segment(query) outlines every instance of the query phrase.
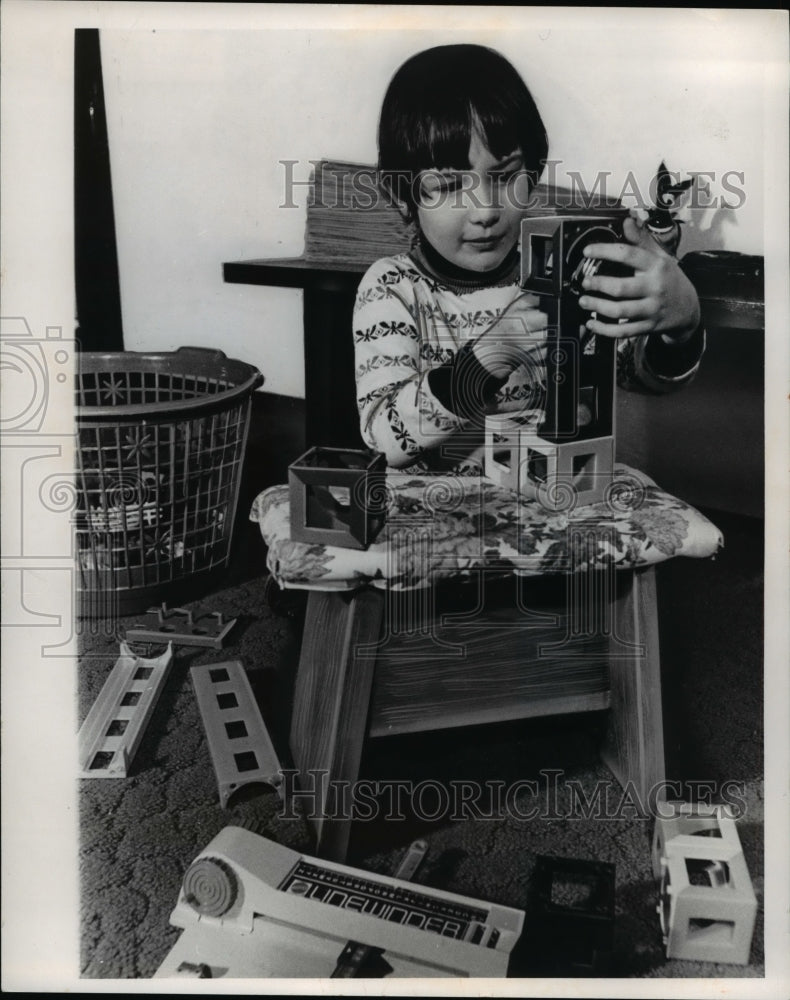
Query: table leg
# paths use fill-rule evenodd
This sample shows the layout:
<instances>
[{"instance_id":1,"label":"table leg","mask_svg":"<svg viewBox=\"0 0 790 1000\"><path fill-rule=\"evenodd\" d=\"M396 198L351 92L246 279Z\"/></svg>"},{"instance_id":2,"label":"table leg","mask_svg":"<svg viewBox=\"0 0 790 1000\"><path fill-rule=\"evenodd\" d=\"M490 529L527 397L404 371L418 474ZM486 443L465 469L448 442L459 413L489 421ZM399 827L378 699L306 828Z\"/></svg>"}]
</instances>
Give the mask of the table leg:
<instances>
[{"instance_id":1,"label":"table leg","mask_svg":"<svg viewBox=\"0 0 790 1000\"><path fill-rule=\"evenodd\" d=\"M608 729L602 757L625 789L630 781L645 808L649 808L657 791L661 795L661 784L665 779L665 768L661 682L655 572L651 566L629 574L615 600L614 631L610 645L611 706Z\"/></svg>"},{"instance_id":2,"label":"table leg","mask_svg":"<svg viewBox=\"0 0 790 1000\"><path fill-rule=\"evenodd\" d=\"M350 790L343 794L343 782L353 783L358 776L363 743L367 733L369 708L375 660L372 656L360 657L354 655L359 644L373 643L379 636L385 595L372 587L350 593L310 591L306 612L301 653L295 687L290 739L291 752L296 769L300 772L297 781L307 813L317 839L316 851L319 856L338 861L345 859L350 834L351 814Z\"/></svg>"},{"instance_id":3,"label":"table leg","mask_svg":"<svg viewBox=\"0 0 790 1000\"><path fill-rule=\"evenodd\" d=\"M305 393L306 407L306 441L309 446L363 447L356 401L356 388L354 376L353 315L355 293L345 288L333 289L305 288L303 304L304 316Z\"/></svg>"}]
</instances>

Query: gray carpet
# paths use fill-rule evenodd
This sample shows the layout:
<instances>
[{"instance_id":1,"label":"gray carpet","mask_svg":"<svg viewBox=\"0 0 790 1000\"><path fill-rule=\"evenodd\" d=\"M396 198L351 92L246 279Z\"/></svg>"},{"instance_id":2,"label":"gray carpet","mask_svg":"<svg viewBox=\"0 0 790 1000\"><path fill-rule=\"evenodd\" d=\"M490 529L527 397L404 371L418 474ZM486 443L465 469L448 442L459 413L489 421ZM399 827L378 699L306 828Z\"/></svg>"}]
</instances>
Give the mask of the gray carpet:
<instances>
[{"instance_id":1,"label":"gray carpet","mask_svg":"<svg viewBox=\"0 0 790 1000\"><path fill-rule=\"evenodd\" d=\"M439 780L536 779L542 794L544 769L561 769L554 818L524 820L513 814L496 820L378 821L357 824L348 861L372 871L393 873L407 844L418 835L428 838L431 853L417 881L518 908L528 907L530 874L537 854L612 862L616 867L616 923L612 975L627 977L763 976L762 890L763 886L761 588L759 526L745 520L713 516L727 533L728 545L716 561L677 560L665 566L659 575L668 773L672 779L743 782L747 809L738 827L760 906L748 967L665 960L656 912L657 890L651 871L650 824L625 810L619 818L599 820L572 815L567 782L576 780L589 797L597 781L612 779L595 755L600 721L595 716L481 727L477 730L373 741L363 761L363 775L380 779ZM264 600L262 573L249 574L207 597L210 607L240 621L222 653L178 647L174 667L127 779L81 781L81 968L83 977L151 977L179 934L168 922L186 866L226 824L255 820L266 836L306 854L313 848L303 820L280 818L280 799L264 786L242 789L223 811L189 676L190 665L241 658L281 759L286 762L289 700L299 641L300 620L275 616ZM83 634L80 676L80 720L84 717L119 653L114 636ZM259 567L262 547L244 525L239 543ZM519 813L530 813L530 792L515 800ZM121 632L131 619L117 623Z\"/></svg>"},{"instance_id":2,"label":"gray carpet","mask_svg":"<svg viewBox=\"0 0 790 1000\"><path fill-rule=\"evenodd\" d=\"M589 799L597 781L612 779L595 755L601 720L594 717L540 720L371 742L362 760L362 776L383 781L432 779L445 782L535 779L543 795L542 770L561 769L553 818L526 821L513 814L497 820L377 821L356 824L348 862L370 870L392 874L408 844L418 835L427 837L431 849L417 881L490 901L527 909L530 901L529 879L538 854L607 861L616 865L615 943L611 974L623 977L763 977L763 798L762 521L705 511L725 533L725 549L715 560L673 560L658 568L667 775L689 800L699 797L693 781L736 782L744 788L746 808L738 827L759 906L749 966L667 961L662 950L650 853L650 824L625 810L618 819L584 819L571 810L568 782L577 781ZM168 924L184 872L194 858L226 824L254 821L264 835L305 854L313 851L309 831L301 819L283 819L278 796L261 785L240 790L223 810L189 676L190 665L241 658L281 760L287 763L287 734L292 685L300 637L300 620L273 615L264 597L264 549L256 527L244 520L252 498L267 485L285 481L287 464L304 450L302 402L258 393L248 449L233 558L222 584L193 607L208 606L240 621L220 653L180 647L167 684L127 779L80 782L81 970L85 978L146 978L153 974L181 933ZM119 654L115 637L84 631L79 676L79 715L85 716ZM529 814L533 802L527 790L514 803L520 814ZM117 622L121 634L132 619Z\"/></svg>"}]
</instances>

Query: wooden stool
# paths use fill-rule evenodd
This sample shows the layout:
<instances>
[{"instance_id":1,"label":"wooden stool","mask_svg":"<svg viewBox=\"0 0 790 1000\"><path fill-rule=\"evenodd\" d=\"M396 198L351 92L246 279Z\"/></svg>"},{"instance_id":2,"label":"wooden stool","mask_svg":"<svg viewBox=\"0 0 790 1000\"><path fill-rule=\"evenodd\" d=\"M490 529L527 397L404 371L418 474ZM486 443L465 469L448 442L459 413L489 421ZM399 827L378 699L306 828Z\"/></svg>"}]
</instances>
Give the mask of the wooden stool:
<instances>
[{"instance_id":1,"label":"wooden stool","mask_svg":"<svg viewBox=\"0 0 790 1000\"><path fill-rule=\"evenodd\" d=\"M553 591L553 601L528 604L520 588L512 605L472 600L472 610L441 614L431 590L391 592L365 587L351 593L310 591L294 697L290 745L300 784L316 790L317 814L311 817L319 856L340 861L346 857L351 827L349 817L339 818L338 788L357 779L365 741L371 737L549 715L608 710L608 725L601 756L622 785L632 782L643 803L665 776L655 578L653 567L634 570L601 571L564 578L532 578L526 590ZM322 785L310 771L322 772L328 780Z\"/></svg>"}]
</instances>

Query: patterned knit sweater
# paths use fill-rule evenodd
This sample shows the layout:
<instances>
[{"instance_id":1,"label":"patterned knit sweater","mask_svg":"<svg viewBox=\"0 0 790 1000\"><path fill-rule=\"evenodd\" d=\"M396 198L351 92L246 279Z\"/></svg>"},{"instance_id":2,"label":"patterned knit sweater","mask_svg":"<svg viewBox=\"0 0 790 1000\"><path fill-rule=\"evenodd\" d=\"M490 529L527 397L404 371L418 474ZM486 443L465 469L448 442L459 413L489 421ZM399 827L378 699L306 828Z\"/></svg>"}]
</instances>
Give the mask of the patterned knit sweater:
<instances>
[{"instance_id":1,"label":"patterned knit sweater","mask_svg":"<svg viewBox=\"0 0 790 1000\"><path fill-rule=\"evenodd\" d=\"M408 253L381 259L372 265L359 284L354 313L355 372L362 438L370 448L384 453L391 468L479 475L482 470L483 413L518 411L536 425L541 418L545 378L546 337L537 309L538 299L519 288L519 260L516 252L493 274L478 274L436 266L442 260L417 248ZM626 388L652 392L672 391L695 377L704 348L703 328L683 345L667 345L659 335L619 339L617 347L617 383ZM497 323L497 338L511 336L522 344L524 362L506 379L493 379L465 346L493 325ZM448 391L452 382L470 387L479 411L457 405L458 394ZM583 351L594 350L594 335L588 335Z\"/></svg>"}]
</instances>

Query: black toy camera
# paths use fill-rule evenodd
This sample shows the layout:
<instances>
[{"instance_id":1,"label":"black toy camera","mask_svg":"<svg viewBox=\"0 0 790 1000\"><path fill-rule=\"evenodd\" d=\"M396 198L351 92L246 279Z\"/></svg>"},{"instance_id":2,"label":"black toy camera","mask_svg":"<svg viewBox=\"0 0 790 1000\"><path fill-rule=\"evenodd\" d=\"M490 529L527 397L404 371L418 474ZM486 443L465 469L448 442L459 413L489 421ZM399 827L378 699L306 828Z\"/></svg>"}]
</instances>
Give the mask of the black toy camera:
<instances>
[{"instance_id":1,"label":"black toy camera","mask_svg":"<svg viewBox=\"0 0 790 1000\"><path fill-rule=\"evenodd\" d=\"M579 307L583 279L589 275L629 276L633 269L620 264L583 256L585 247L593 244L622 241L622 224L627 212L619 211L568 217L561 216L524 219L521 226L521 287L539 296L539 308L548 315L547 375L545 416L539 432L545 440L557 443L612 436L615 369L615 340L608 337L593 337L585 327L590 315Z\"/></svg>"}]
</instances>

